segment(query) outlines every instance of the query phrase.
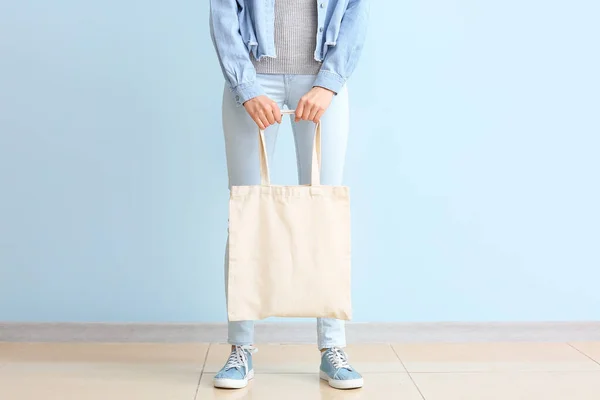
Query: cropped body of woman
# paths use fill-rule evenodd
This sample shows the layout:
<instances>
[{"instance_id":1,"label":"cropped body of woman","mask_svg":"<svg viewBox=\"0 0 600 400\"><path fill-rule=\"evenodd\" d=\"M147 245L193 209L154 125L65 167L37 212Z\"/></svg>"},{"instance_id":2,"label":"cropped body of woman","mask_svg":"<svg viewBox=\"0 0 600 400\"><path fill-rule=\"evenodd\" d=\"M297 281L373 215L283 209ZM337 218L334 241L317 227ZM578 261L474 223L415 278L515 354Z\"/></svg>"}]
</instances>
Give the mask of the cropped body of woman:
<instances>
[{"instance_id":1,"label":"cropped body of woman","mask_svg":"<svg viewBox=\"0 0 600 400\"><path fill-rule=\"evenodd\" d=\"M347 81L358 61L366 31L368 11L367 0L211 0L211 34L226 82L223 98L223 123L230 186L260 184L258 156L257 126L265 131L268 156L272 158L276 138L284 107L296 110L292 125L296 148L299 184L310 184L310 171L315 122L322 121L322 153L321 184L341 185L349 127ZM318 346L322 353L320 374L331 386L342 389L361 387L364 380L348 363L344 348L346 344L344 322L332 319L317 319ZM232 345L232 351L223 369L215 376L214 383L216 387L243 388L253 376L252 356L254 339L254 321L229 322L228 342Z\"/></svg>"}]
</instances>

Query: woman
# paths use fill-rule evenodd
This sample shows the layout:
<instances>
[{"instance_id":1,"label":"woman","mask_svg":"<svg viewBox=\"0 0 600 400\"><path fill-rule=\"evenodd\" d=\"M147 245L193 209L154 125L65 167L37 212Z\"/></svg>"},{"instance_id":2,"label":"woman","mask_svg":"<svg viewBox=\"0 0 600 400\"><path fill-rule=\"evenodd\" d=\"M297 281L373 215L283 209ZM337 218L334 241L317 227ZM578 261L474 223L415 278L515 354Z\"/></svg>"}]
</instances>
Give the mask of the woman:
<instances>
[{"instance_id":1,"label":"woman","mask_svg":"<svg viewBox=\"0 0 600 400\"><path fill-rule=\"evenodd\" d=\"M311 163L314 123L322 121L322 160L321 183L341 186L348 132L348 95L344 84L354 69L361 51L366 31L368 9L366 0L211 0L211 35L227 85L223 100L223 123L230 186L260 184L258 156L257 126L265 131L268 155L272 156L283 107L296 110L292 126L295 138L299 180L301 184L310 183ZM317 319L318 346L322 353L320 375L333 387L341 389L357 388L363 386L363 378L348 363L345 351L345 330L343 321L331 319ZM224 388L243 388L254 375L252 362L254 325L253 321L229 322L229 342L232 346L232 351L225 365L215 377L214 386Z\"/></svg>"}]
</instances>

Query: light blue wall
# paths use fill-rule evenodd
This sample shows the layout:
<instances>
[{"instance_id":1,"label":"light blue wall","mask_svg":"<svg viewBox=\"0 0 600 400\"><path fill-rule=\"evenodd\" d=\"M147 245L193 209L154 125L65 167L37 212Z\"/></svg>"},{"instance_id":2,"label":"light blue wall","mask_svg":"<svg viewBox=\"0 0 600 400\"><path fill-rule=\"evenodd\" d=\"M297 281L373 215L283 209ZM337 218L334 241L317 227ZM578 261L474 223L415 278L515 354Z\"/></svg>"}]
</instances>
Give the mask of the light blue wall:
<instances>
[{"instance_id":1,"label":"light blue wall","mask_svg":"<svg viewBox=\"0 0 600 400\"><path fill-rule=\"evenodd\" d=\"M600 3L592 0L420 1L373 0L371 30L364 56L350 86L352 98L352 132L348 155L347 182L353 189L354 302L356 321L525 320L600 320L600 24ZM0 321L221 321L225 320L222 265L227 215L227 183L219 113L222 80L208 35L207 1L59 0L53 2L0 0ZM294 182L293 144L288 128L280 139L275 167L278 182Z\"/></svg>"}]
</instances>

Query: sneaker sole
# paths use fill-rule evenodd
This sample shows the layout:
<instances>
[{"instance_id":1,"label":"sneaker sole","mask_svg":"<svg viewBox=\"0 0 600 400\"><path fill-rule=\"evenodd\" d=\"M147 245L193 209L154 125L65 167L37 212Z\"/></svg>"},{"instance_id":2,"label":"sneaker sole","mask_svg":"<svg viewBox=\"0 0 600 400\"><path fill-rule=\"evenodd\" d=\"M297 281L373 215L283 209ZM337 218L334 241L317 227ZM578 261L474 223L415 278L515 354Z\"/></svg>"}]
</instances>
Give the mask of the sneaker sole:
<instances>
[{"instance_id":1,"label":"sneaker sole","mask_svg":"<svg viewBox=\"0 0 600 400\"><path fill-rule=\"evenodd\" d=\"M364 383L363 377L359 379L345 380L341 380L331 379L325 372L321 370L319 374L320 379L327 381L329 385L334 388L343 390L348 389L355 389L363 387Z\"/></svg>"},{"instance_id":2,"label":"sneaker sole","mask_svg":"<svg viewBox=\"0 0 600 400\"><path fill-rule=\"evenodd\" d=\"M239 389L243 388L247 386L249 381L254 378L254 370L250 370L245 379L228 379L220 378L222 379L214 378L213 380L213 384L215 388L231 389Z\"/></svg>"}]
</instances>

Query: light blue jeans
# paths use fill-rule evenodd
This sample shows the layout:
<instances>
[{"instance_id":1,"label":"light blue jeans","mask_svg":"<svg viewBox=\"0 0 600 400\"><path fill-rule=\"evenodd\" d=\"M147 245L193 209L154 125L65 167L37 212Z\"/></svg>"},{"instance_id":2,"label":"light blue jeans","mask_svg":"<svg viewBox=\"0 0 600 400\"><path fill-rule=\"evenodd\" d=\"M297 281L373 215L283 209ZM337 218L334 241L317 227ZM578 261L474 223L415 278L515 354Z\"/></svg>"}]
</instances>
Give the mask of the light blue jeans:
<instances>
[{"instance_id":1,"label":"light blue jeans","mask_svg":"<svg viewBox=\"0 0 600 400\"><path fill-rule=\"evenodd\" d=\"M260 185L258 145L258 128L243 107L237 105L234 94L226 87L223 98L223 122L229 180L229 186L248 185ZM342 181L349 126L348 93L344 86L322 118L322 160L321 183L325 185L341 185ZM282 108L295 109L301 97L311 89L316 77L311 75L258 75L257 80L264 89L267 95ZM299 184L310 184L312 150L315 128L312 122L302 121L295 123L291 121L295 142ZM320 318L317 322L317 336L319 348L345 347L346 343L344 321ZM228 343L235 345L249 345L254 343L254 321L230 321L228 327ZM275 124L264 131L269 159L273 156L279 125ZM226 251L225 269L226 291L228 271L228 251Z\"/></svg>"}]
</instances>

